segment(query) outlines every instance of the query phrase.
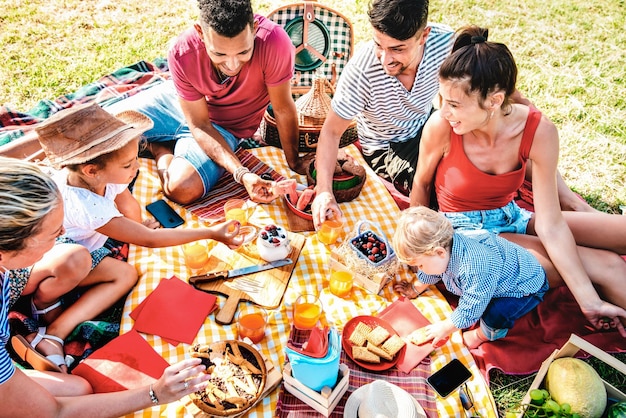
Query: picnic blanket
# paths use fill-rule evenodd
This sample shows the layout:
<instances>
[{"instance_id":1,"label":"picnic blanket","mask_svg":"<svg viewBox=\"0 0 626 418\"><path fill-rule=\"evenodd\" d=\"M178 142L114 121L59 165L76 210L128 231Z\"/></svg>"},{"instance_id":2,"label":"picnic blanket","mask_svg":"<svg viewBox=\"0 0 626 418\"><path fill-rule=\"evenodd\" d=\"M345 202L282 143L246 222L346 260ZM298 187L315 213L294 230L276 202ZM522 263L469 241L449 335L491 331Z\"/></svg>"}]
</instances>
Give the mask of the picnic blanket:
<instances>
[{"instance_id":1,"label":"picnic blanket","mask_svg":"<svg viewBox=\"0 0 626 418\"><path fill-rule=\"evenodd\" d=\"M325 322L341 331L350 318L360 315L375 315L399 297L388 284L377 296L355 286L352 299L341 299L331 294L328 289L330 250L319 241L314 233L304 232L306 239L279 308L269 310L269 324L265 337L258 346L263 355L281 370L285 360L284 349L289 336L292 304L300 293L316 293L323 303ZM131 246L129 262L136 266L140 279L126 301L121 326L122 335L134 328L134 322L129 315L158 285L162 278L176 276L185 281L191 273L186 269L181 247L145 248ZM367 169L367 180L359 197L353 201L341 204L350 230L361 220L367 219L378 224L388 237L393 234L399 209L378 178L371 170ZM434 351L430 356L430 372L439 369L453 358L460 358L474 373L469 385L483 417L496 417L495 406L487 386L468 349L463 345L460 333L455 333L446 345ZM135 184L134 194L142 206L160 197L162 193L154 161L140 158L140 174ZM412 302L430 321L441 320L450 314L450 307L438 289L433 287ZM271 223L286 225L288 220L285 207L279 199L269 204L257 205L250 219L251 224L261 226ZM205 321L194 342L202 344L209 342L236 338L236 324L220 325L215 322L215 314L211 314ZM282 150L272 147L264 147L247 151L282 176L289 178L295 175L288 167ZM170 364L188 357L189 344L183 343L173 346L157 335L139 333ZM137 417L185 417L191 414L187 407L190 401L185 398L179 402L147 409L130 415ZM463 410L458 396L452 395L444 399L436 398L436 408L439 416L462 416ZM246 415L249 417L274 416L280 391L276 389ZM191 210L176 204L172 204L185 220L185 227L189 228L206 222ZM365 165L363 158L352 144L345 149L361 164ZM397 277L407 279L411 273L406 269L400 269ZM217 294L217 305L222 307L226 297ZM210 203L219 206L223 202L221 197ZM303 175L297 179L304 182ZM214 246L224 245L212 242Z\"/></svg>"},{"instance_id":2,"label":"picnic blanket","mask_svg":"<svg viewBox=\"0 0 626 418\"><path fill-rule=\"evenodd\" d=\"M577 303L566 286L560 286L547 292L544 299L537 308L518 320L505 338L487 344L483 344L471 352L483 374L487 382L489 382L489 372L494 369L500 370L506 374L515 375L526 375L534 373L540 368L542 363L554 350L562 347L567 341L572 333L576 334L604 351L611 353L626 352L626 340L616 331L607 332L595 330L583 315ZM453 308L457 303L459 298L447 292L443 287L438 286ZM585 353L578 353L578 357L584 357Z\"/></svg>"}]
</instances>

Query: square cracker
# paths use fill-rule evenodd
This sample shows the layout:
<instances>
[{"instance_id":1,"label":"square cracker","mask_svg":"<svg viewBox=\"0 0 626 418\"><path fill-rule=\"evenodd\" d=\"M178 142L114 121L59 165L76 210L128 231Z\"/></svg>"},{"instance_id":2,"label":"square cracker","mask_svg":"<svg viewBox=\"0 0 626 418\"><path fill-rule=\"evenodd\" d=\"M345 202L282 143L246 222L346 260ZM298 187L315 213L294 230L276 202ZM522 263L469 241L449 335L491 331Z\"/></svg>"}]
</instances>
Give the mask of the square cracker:
<instances>
[{"instance_id":1,"label":"square cracker","mask_svg":"<svg viewBox=\"0 0 626 418\"><path fill-rule=\"evenodd\" d=\"M372 332L372 328L366 324L362 322L359 322L354 329L355 332L359 332L365 336Z\"/></svg>"},{"instance_id":2,"label":"square cracker","mask_svg":"<svg viewBox=\"0 0 626 418\"><path fill-rule=\"evenodd\" d=\"M368 342L367 347L366 347L369 351L386 360L389 361L393 359L393 356L385 350L380 347Z\"/></svg>"},{"instance_id":3,"label":"square cracker","mask_svg":"<svg viewBox=\"0 0 626 418\"><path fill-rule=\"evenodd\" d=\"M393 335L383 344L382 348L386 351L393 356L404 347L406 343L402 338L397 335Z\"/></svg>"},{"instance_id":4,"label":"square cracker","mask_svg":"<svg viewBox=\"0 0 626 418\"><path fill-rule=\"evenodd\" d=\"M365 344L366 340L366 336L355 328L349 338L349 341L354 345L358 346L362 346Z\"/></svg>"},{"instance_id":5,"label":"square cracker","mask_svg":"<svg viewBox=\"0 0 626 418\"><path fill-rule=\"evenodd\" d=\"M352 349L352 354L354 359L371 363L380 363L380 357L375 354L371 352L365 347L353 346Z\"/></svg>"},{"instance_id":6,"label":"square cracker","mask_svg":"<svg viewBox=\"0 0 626 418\"><path fill-rule=\"evenodd\" d=\"M366 335L366 339L373 344L378 346L382 344L390 335L388 331L384 328L380 326L376 326L372 332Z\"/></svg>"}]
</instances>

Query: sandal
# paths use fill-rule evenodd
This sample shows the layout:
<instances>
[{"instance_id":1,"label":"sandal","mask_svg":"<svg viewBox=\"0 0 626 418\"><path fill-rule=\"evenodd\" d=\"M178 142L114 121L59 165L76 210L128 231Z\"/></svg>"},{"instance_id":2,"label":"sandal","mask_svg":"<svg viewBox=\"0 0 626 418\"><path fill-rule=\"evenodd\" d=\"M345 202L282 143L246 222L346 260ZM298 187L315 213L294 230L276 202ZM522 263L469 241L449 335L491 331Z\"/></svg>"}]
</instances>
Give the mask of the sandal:
<instances>
[{"instance_id":1,"label":"sandal","mask_svg":"<svg viewBox=\"0 0 626 418\"><path fill-rule=\"evenodd\" d=\"M61 306L62 304L61 300L60 300L44 309L39 309L35 306L34 302L31 297L31 316L35 321L39 322L41 316L45 315L55 309Z\"/></svg>"},{"instance_id":2,"label":"sandal","mask_svg":"<svg viewBox=\"0 0 626 418\"><path fill-rule=\"evenodd\" d=\"M24 336L18 335L12 337L11 342L13 349L20 358L32 366L35 370L46 371L63 372L60 366L66 365L64 356L59 354L53 354L45 356L36 350L38 344L45 339L51 340L59 343L63 349L64 343L62 339L53 335L46 334L46 327L40 327L38 333L30 344Z\"/></svg>"}]
</instances>

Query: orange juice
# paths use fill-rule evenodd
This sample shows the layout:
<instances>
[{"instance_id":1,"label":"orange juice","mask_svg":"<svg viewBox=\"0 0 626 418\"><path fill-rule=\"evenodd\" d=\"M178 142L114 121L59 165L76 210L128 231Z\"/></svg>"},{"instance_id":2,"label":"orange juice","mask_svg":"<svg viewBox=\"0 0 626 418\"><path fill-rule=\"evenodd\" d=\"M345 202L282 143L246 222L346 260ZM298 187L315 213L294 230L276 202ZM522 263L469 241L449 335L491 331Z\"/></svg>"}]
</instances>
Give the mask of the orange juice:
<instances>
[{"instance_id":1,"label":"orange juice","mask_svg":"<svg viewBox=\"0 0 626 418\"><path fill-rule=\"evenodd\" d=\"M349 295L351 291L353 284L353 276L350 272L344 271L334 271L331 275L329 288L332 293L337 296L343 298Z\"/></svg>"},{"instance_id":2,"label":"orange juice","mask_svg":"<svg viewBox=\"0 0 626 418\"><path fill-rule=\"evenodd\" d=\"M266 321L263 314L254 312L240 316L238 323L238 328L239 338L243 339L247 337L254 343L258 343L264 338Z\"/></svg>"},{"instance_id":3,"label":"orange juice","mask_svg":"<svg viewBox=\"0 0 626 418\"><path fill-rule=\"evenodd\" d=\"M343 221L336 219L329 219L324 221L317 233L319 241L327 245L335 243L339 237L343 228Z\"/></svg>"},{"instance_id":4,"label":"orange juice","mask_svg":"<svg viewBox=\"0 0 626 418\"><path fill-rule=\"evenodd\" d=\"M209 261L208 252L206 247L200 243L195 242L193 243L185 244L183 247L183 251L186 265L191 269L200 269L204 267Z\"/></svg>"},{"instance_id":5,"label":"orange juice","mask_svg":"<svg viewBox=\"0 0 626 418\"><path fill-rule=\"evenodd\" d=\"M243 209L239 208L234 208L228 210L225 215L226 220L235 220L239 221L241 225L246 225L248 217L247 216L247 211Z\"/></svg>"},{"instance_id":6,"label":"orange juice","mask_svg":"<svg viewBox=\"0 0 626 418\"><path fill-rule=\"evenodd\" d=\"M317 323L321 314L321 308L318 304L305 302L306 303L300 303L295 305L294 310L294 326L299 329L312 329Z\"/></svg>"}]
</instances>

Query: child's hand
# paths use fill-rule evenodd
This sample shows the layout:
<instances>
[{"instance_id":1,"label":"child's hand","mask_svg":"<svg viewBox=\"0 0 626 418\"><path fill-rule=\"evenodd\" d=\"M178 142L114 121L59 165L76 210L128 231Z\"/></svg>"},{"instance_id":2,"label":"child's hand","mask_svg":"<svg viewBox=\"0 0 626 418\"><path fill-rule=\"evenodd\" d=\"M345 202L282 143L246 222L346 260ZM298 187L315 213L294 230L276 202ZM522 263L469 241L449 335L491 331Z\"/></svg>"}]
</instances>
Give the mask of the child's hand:
<instances>
[{"instance_id":1,"label":"child's hand","mask_svg":"<svg viewBox=\"0 0 626 418\"><path fill-rule=\"evenodd\" d=\"M214 233L214 239L223 243L227 245L230 249L235 249L242 245L244 236L239 234L240 228L241 225L239 221L233 220L229 220L227 221L216 225L211 228Z\"/></svg>"},{"instance_id":2,"label":"child's hand","mask_svg":"<svg viewBox=\"0 0 626 418\"><path fill-rule=\"evenodd\" d=\"M436 348L440 347L445 344L448 340L450 335L456 328L449 319L444 321L437 322L426 327L428 328L427 333L432 339L432 345Z\"/></svg>"}]
</instances>

